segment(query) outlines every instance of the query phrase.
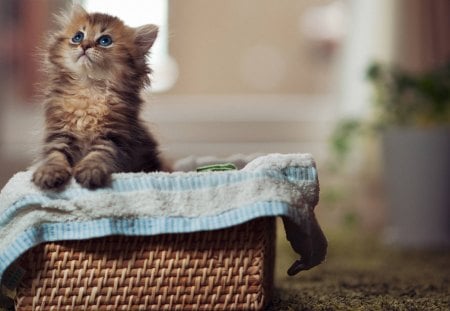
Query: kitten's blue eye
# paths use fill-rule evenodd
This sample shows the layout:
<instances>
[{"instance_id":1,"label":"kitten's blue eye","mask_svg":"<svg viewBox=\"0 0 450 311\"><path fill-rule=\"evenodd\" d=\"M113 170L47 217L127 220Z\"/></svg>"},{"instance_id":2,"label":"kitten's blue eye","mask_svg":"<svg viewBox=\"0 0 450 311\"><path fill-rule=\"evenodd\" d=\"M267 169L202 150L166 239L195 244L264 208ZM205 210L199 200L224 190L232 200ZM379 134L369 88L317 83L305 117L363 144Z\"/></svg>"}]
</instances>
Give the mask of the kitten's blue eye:
<instances>
[{"instance_id":1,"label":"kitten's blue eye","mask_svg":"<svg viewBox=\"0 0 450 311\"><path fill-rule=\"evenodd\" d=\"M84 38L84 34L80 31L78 32L73 36L71 40L73 44L74 43L80 43Z\"/></svg>"},{"instance_id":2,"label":"kitten's blue eye","mask_svg":"<svg viewBox=\"0 0 450 311\"><path fill-rule=\"evenodd\" d=\"M97 40L98 44L102 45L100 46L106 46L104 47L111 45L113 41L112 42L112 38L108 35L104 35L102 36Z\"/></svg>"}]
</instances>

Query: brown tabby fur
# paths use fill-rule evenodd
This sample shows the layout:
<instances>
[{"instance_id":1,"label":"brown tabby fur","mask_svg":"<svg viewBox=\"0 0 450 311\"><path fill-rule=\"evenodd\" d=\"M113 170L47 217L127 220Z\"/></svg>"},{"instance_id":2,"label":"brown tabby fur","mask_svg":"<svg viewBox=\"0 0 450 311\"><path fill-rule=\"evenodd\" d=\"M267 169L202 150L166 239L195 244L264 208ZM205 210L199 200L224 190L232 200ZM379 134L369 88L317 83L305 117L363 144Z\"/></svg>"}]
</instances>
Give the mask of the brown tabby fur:
<instances>
[{"instance_id":1,"label":"brown tabby fur","mask_svg":"<svg viewBox=\"0 0 450 311\"><path fill-rule=\"evenodd\" d=\"M145 128L138 115L143 102L139 94L143 87L149 83L148 75L151 71L146 62L145 57L157 36L157 26L147 25L137 28L126 27L118 18L98 13L89 14L80 7L74 7L72 14L60 18L62 29L49 40L47 56L45 62L45 72L48 77L45 95L46 134L42 160L33 175L33 182L42 189L61 190L73 176L81 186L93 189L109 185L111 173L120 172L154 171L162 168L155 139ZM113 41L112 45L105 47L100 46L96 40L103 34L110 35ZM71 39L79 31L84 32L84 40L78 44L71 43ZM88 56L80 56L84 53Z\"/></svg>"}]
</instances>

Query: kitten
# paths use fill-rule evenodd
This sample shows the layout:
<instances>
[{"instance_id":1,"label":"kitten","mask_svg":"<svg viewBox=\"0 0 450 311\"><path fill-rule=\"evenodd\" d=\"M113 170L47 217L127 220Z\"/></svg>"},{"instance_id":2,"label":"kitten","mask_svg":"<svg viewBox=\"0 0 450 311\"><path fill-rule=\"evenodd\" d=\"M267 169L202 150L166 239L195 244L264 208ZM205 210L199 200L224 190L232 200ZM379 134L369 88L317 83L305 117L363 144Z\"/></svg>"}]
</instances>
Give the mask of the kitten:
<instances>
[{"instance_id":1,"label":"kitten","mask_svg":"<svg viewBox=\"0 0 450 311\"><path fill-rule=\"evenodd\" d=\"M110 182L111 174L117 172L157 171L162 169L162 164L155 139L146 129L138 116L143 102L139 94L143 87L150 83L148 76L151 71L146 62L146 55L157 37L158 28L153 25L147 25L136 28L127 27L120 19L109 15L97 13L89 14L80 6L75 6L71 14L60 18L61 30L50 39L44 68L48 79L45 91L45 103L46 131L41 161L32 178L33 182L43 190L61 190L73 176L81 186L92 189L107 186Z\"/></svg>"}]
</instances>

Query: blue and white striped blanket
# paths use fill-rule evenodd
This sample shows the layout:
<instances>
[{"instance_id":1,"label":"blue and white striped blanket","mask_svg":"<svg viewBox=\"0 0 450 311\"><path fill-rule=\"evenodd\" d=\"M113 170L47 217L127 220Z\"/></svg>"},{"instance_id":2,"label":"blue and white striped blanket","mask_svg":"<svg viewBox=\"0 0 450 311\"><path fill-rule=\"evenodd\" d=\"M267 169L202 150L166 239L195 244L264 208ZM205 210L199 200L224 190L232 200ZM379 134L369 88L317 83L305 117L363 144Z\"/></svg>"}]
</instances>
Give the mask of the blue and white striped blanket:
<instances>
[{"instance_id":1,"label":"blue and white striped blanket","mask_svg":"<svg viewBox=\"0 0 450 311\"><path fill-rule=\"evenodd\" d=\"M39 243L60 240L86 239L113 235L151 235L211 230L237 225L255 218L269 216L280 216L284 217L287 236L293 248L303 256L291 274L318 264L323 260L326 252L326 241L315 219L313 210L318 201L319 186L316 167L311 156L307 154L273 154L253 159L242 170L221 172L129 173L114 174L111 187L93 191L82 188L73 181L63 192L42 192L31 183L32 170L14 175L0 193L0 279L3 284L11 283L5 271L20 255Z\"/></svg>"}]
</instances>

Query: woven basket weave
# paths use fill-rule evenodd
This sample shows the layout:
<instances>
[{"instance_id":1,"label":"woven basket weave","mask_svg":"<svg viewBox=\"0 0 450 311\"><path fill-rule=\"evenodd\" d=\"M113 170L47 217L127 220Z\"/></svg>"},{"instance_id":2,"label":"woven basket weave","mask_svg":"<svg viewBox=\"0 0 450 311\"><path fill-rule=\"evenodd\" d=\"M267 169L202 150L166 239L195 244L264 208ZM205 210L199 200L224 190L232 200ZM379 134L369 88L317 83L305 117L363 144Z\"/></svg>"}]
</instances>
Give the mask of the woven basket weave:
<instances>
[{"instance_id":1,"label":"woven basket weave","mask_svg":"<svg viewBox=\"0 0 450 311\"><path fill-rule=\"evenodd\" d=\"M213 231L182 234L171 234L133 237L117 236L80 241L66 241L39 245L27 252L19 259L19 263L27 272L19 288L16 303L16 310L261 310L269 302L273 279L273 270L275 226L274 218L261 218L230 228Z\"/></svg>"}]
</instances>

